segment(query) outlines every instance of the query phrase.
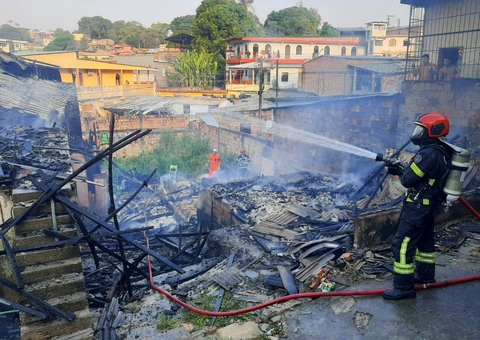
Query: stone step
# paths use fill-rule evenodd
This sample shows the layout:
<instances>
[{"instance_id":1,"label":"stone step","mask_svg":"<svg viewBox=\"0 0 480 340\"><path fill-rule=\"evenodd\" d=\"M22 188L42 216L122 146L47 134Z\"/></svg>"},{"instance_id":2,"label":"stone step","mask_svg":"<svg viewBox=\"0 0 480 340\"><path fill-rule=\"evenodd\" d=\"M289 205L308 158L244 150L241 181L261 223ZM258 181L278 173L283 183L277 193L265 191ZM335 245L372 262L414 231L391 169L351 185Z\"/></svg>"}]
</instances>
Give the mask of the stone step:
<instances>
[{"instance_id":1,"label":"stone step","mask_svg":"<svg viewBox=\"0 0 480 340\"><path fill-rule=\"evenodd\" d=\"M47 229L53 229L53 222L51 216L46 218L30 219L26 220L15 226L15 232L17 235L25 233L29 233L40 230ZM72 218L68 215L61 215L56 217L57 225L72 224Z\"/></svg>"},{"instance_id":2,"label":"stone step","mask_svg":"<svg viewBox=\"0 0 480 340\"><path fill-rule=\"evenodd\" d=\"M30 189L13 189L12 191L12 195L11 195L13 203L16 204L22 202L36 201L43 193L43 191L36 190ZM66 184L61 190L64 194L70 197L72 194L72 188L70 184Z\"/></svg>"},{"instance_id":3,"label":"stone step","mask_svg":"<svg viewBox=\"0 0 480 340\"><path fill-rule=\"evenodd\" d=\"M25 284L31 284L49 280L57 278L61 278L63 275L71 273L79 273L80 276L83 271L82 263L81 258L77 257L47 264L43 264L39 265L26 267L22 273L22 277Z\"/></svg>"},{"instance_id":4,"label":"stone step","mask_svg":"<svg viewBox=\"0 0 480 340\"><path fill-rule=\"evenodd\" d=\"M78 246L65 246L65 247L43 250L34 251L23 253L17 253L16 256L17 265L20 267L24 267L33 266L40 264L45 264L59 261L71 258L80 256L80 251Z\"/></svg>"},{"instance_id":5,"label":"stone step","mask_svg":"<svg viewBox=\"0 0 480 340\"><path fill-rule=\"evenodd\" d=\"M65 312L74 312L90 308L89 307L87 297L85 292L80 292L66 296L62 296L46 300L46 302L55 307ZM41 319L29 314L21 312L20 314L21 324L24 325L36 322L41 321Z\"/></svg>"},{"instance_id":6,"label":"stone step","mask_svg":"<svg viewBox=\"0 0 480 340\"><path fill-rule=\"evenodd\" d=\"M51 340L90 340L97 339L99 338L95 336L95 332L90 328L89 329L85 329L74 333L57 337L51 338Z\"/></svg>"},{"instance_id":7,"label":"stone step","mask_svg":"<svg viewBox=\"0 0 480 340\"><path fill-rule=\"evenodd\" d=\"M47 236L43 231L35 231L35 232L24 234L23 233L24 237L18 236L15 237L12 243L12 248L26 248L35 246L39 245L52 243L56 241L54 237ZM58 232L68 236L74 237L78 236L77 230L72 226L63 226L59 226Z\"/></svg>"},{"instance_id":8,"label":"stone step","mask_svg":"<svg viewBox=\"0 0 480 340\"><path fill-rule=\"evenodd\" d=\"M51 214L51 208L50 203L45 203L40 206L32 210L29 214L31 216L36 216L44 214ZM17 217L26 211L26 210L30 208L21 204L18 204L13 207L13 217L15 218ZM60 215L67 214L66 210L62 204L60 203L55 203L55 211L57 216Z\"/></svg>"},{"instance_id":9,"label":"stone step","mask_svg":"<svg viewBox=\"0 0 480 340\"><path fill-rule=\"evenodd\" d=\"M45 300L79 292L84 292L86 291L83 274L76 273L64 275L60 278L35 283L25 286L26 291L35 295L40 298L45 299Z\"/></svg>"},{"instance_id":10,"label":"stone step","mask_svg":"<svg viewBox=\"0 0 480 340\"><path fill-rule=\"evenodd\" d=\"M92 316L89 310L85 309L77 312L75 312L76 318L72 321L68 321L60 319L56 319L48 322L42 321L21 326L21 340L40 340L51 339L55 337L66 336L70 335L82 330L92 329Z\"/></svg>"}]
</instances>

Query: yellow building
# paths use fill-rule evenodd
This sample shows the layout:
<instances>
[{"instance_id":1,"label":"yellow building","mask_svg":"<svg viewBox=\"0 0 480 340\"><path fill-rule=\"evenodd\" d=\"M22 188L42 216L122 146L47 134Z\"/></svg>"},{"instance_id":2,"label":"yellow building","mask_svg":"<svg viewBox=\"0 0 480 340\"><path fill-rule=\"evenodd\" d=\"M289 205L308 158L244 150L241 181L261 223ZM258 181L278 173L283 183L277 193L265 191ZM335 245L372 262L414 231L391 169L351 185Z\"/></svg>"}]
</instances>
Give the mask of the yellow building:
<instances>
[{"instance_id":1,"label":"yellow building","mask_svg":"<svg viewBox=\"0 0 480 340\"><path fill-rule=\"evenodd\" d=\"M72 51L65 52L43 52L23 54L19 56L26 61L31 62L36 61L58 67L61 75L62 82L69 83L75 83L78 89L79 99L90 99L99 93L98 97L112 97L147 94L155 94L155 84L153 75L146 67L105 62L83 58L79 58L78 52Z\"/></svg>"},{"instance_id":2,"label":"yellow building","mask_svg":"<svg viewBox=\"0 0 480 340\"><path fill-rule=\"evenodd\" d=\"M74 38L74 40L77 42L79 42L86 36L82 33L74 33L72 34Z\"/></svg>"}]
</instances>

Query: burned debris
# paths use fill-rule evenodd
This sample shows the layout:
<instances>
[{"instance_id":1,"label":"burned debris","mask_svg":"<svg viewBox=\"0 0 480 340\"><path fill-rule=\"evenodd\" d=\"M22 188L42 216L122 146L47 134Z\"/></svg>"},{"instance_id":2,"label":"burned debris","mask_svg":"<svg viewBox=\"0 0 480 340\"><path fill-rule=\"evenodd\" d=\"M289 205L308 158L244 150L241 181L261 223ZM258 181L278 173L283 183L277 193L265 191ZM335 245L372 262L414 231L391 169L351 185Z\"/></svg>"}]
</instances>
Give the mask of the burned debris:
<instances>
[{"instance_id":1,"label":"burned debris","mask_svg":"<svg viewBox=\"0 0 480 340\"><path fill-rule=\"evenodd\" d=\"M81 172L109 157L112 153L148 133L137 131L86 158L86 162L73 172L69 165L69 150L58 128L38 129L38 136L29 130L21 130L25 139L44 141L49 140L49 144L28 144L11 132L5 131L6 140L3 144L2 185L18 188L35 188L39 193L38 197L23 204L23 212L2 224L3 255L7 257L13 274L9 281L2 279L0 284L24 297L22 305L10 300L4 302L35 319L75 321L83 317L77 310L61 309L46 296L38 297L31 283L23 283L27 262L19 262L17 255L53 249L66 252L79 247L82 258L82 282L90 310L98 310L95 328L100 338L114 338L131 319L124 311L128 304L144 299L150 293L149 256L152 260L152 274L155 284L160 285L182 300L194 303L196 297L205 292L218 292L218 310L225 292L234 291L236 299L253 303L261 303L279 296L308 291L344 289L350 285L352 280L389 276L391 258L389 246L366 249L353 249L353 222L357 214L397 202L377 175L369 186L361 188L333 176L302 172L273 177L255 177L202 187L202 183L171 174L163 176L150 175L141 177L135 172L119 171L121 182L110 185L112 195L106 200L113 201L105 216L98 215L81 206L64 191L71 181L95 187L105 198L107 187L80 177ZM40 244L11 247L7 233L33 217L61 221L67 216L71 227L58 223L34 232L48 238ZM179 307L165 305L163 313L176 313ZM17 235L32 237L28 229L19 229ZM61 279L67 282L74 279L66 272ZM64 156L66 161L50 162L53 158ZM366 193L378 192L372 200ZM61 206L52 210L50 203ZM35 259L29 265L38 265ZM457 239L457 247L463 240ZM46 287L53 283L41 283Z\"/></svg>"}]
</instances>

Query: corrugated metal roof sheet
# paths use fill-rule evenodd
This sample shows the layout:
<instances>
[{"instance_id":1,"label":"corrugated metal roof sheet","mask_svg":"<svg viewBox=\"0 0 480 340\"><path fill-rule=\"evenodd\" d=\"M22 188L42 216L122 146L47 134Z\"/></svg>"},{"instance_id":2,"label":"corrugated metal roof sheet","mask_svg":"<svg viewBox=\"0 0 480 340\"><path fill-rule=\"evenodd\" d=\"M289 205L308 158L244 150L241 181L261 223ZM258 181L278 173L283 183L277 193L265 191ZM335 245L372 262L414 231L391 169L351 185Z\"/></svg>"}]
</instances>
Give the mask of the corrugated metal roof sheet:
<instances>
[{"instance_id":1,"label":"corrugated metal roof sheet","mask_svg":"<svg viewBox=\"0 0 480 340\"><path fill-rule=\"evenodd\" d=\"M204 123L210 126L218 127L220 126L216 119L214 117L210 116L202 116L201 118Z\"/></svg>"},{"instance_id":2,"label":"corrugated metal roof sheet","mask_svg":"<svg viewBox=\"0 0 480 340\"><path fill-rule=\"evenodd\" d=\"M69 101L77 101L77 95L75 85L58 82L15 77L5 73L0 73L0 106L6 109L15 109L22 113L34 114L45 120L49 120L53 114L57 116L64 116L66 106Z\"/></svg>"}]
</instances>

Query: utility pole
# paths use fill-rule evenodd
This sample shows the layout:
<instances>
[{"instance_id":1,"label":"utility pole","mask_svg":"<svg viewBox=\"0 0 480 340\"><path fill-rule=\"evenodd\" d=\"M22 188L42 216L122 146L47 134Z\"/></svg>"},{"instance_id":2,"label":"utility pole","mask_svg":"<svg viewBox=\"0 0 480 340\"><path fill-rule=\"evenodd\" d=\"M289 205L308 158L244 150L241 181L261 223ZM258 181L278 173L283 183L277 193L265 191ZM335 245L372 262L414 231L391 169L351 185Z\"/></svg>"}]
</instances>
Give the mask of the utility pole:
<instances>
[{"instance_id":1,"label":"utility pole","mask_svg":"<svg viewBox=\"0 0 480 340\"><path fill-rule=\"evenodd\" d=\"M276 106L278 106L278 97L279 85L278 80L279 82L279 61L277 58L276 65Z\"/></svg>"},{"instance_id":2,"label":"utility pole","mask_svg":"<svg viewBox=\"0 0 480 340\"><path fill-rule=\"evenodd\" d=\"M390 27L390 19L395 17L395 15L387 15L387 31Z\"/></svg>"},{"instance_id":3,"label":"utility pole","mask_svg":"<svg viewBox=\"0 0 480 340\"><path fill-rule=\"evenodd\" d=\"M260 120L262 117L262 106L263 88L263 58L260 58L260 69L259 78L260 76L259 83L259 114Z\"/></svg>"}]
</instances>

